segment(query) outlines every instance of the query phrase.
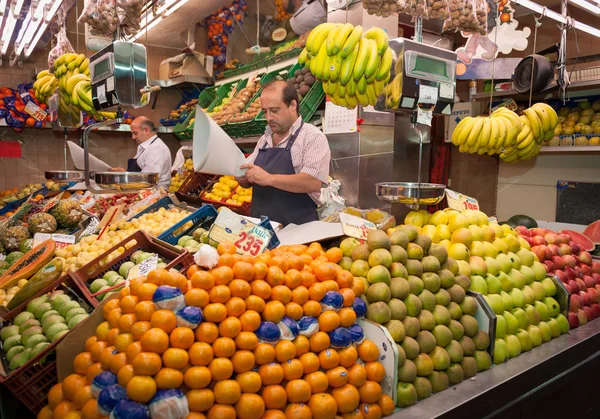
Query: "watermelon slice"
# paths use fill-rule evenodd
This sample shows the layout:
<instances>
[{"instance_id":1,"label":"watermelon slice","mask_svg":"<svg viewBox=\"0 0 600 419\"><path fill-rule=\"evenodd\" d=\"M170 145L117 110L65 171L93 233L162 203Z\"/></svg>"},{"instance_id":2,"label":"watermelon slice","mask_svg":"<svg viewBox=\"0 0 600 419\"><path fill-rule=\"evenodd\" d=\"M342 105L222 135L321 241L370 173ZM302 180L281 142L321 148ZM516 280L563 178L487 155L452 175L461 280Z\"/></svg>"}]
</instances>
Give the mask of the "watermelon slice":
<instances>
[{"instance_id":1,"label":"watermelon slice","mask_svg":"<svg viewBox=\"0 0 600 419\"><path fill-rule=\"evenodd\" d=\"M589 225L584 231L583 234L587 237L594 243L600 244L600 220L597 220Z\"/></svg>"},{"instance_id":2,"label":"watermelon slice","mask_svg":"<svg viewBox=\"0 0 600 419\"><path fill-rule=\"evenodd\" d=\"M568 234L572 238L570 239L580 245L583 250L590 252L595 249L595 245L592 240L584 234L571 230L560 230L559 234L560 233Z\"/></svg>"}]
</instances>

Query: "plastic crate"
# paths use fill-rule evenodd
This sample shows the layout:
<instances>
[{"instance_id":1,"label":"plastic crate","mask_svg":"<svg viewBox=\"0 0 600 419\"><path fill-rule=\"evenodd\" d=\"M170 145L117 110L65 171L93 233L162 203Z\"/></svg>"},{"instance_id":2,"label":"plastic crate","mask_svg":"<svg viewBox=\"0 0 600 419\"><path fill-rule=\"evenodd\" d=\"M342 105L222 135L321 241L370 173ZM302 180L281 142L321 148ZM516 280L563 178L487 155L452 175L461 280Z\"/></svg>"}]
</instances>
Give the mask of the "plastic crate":
<instances>
[{"instance_id":1,"label":"plastic crate","mask_svg":"<svg viewBox=\"0 0 600 419\"><path fill-rule=\"evenodd\" d=\"M178 249L172 245L161 240L150 236L142 231L137 231L90 262L74 272L69 272L69 275L90 303L96 308L100 302L92 294L88 287L88 283L102 276L110 270L117 271L122 264L129 259L132 254L138 250L143 250L151 253L155 253L164 258L170 260L166 269L176 269L183 273L194 263L192 255L188 251ZM110 264L101 265L101 261L120 247L124 247L126 251L110 262Z\"/></svg>"},{"instance_id":2,"label":"plastic crate","mask_svg":"<svg viewBox=\"0 0 600 419\"><path fill-rule=\"evenodd\" d=\"M29 360L23 365L15 370L11 371L5 376L0 376L0 383L10 390L16 398L20 400L31 411L36 415L47 403L47 398L49 390L57 383L56 356L55 351L57 346L68 333L54 342L39 354ZM64 275L38 292L32 298L38 297L56 289L64 290L72 299L76 299L87 312L91 313L94 307L81 291L75 282L68 275ZM27 303L31 299L13 310L0 316L3 326L12 322L16 316L24 310ZM6 372L8 369L4 357L2 359Z\"/></svg>"},{"instance_id":3,"label":"plastic crate","mask_svg":"<svg viewBox=\"0 0 600 419\"><path fill-rule=\"evenodd\" d=\"M217 209L221 207L227 207L232 211L238 214L248 216L250 215L251 202L246 202L240 205L235 205L229 204L225 202L227 198L223 198L219 201L215 201L210 199L204 198L204 191L201 197L201 202L212 205L213 207ZM218 181L218 177L214 177L216 178L205 188L205 192L211 190L213 185ZM232 191L231 197L236 191Z\"/></svg>"},{"instance_id":4,"label":"plastic crate","mask_svg":"<svg viewBox=\"0 0 600 419\"><path fill-rule=\"evenodd\" d=\"M269 218L265 216L260 216L261 221L258 225L272 232L272 237L267 247L269 249L273 249L279 246L280 245L280 241L277 236L276 232L273 229L270 222Z\"/></svg>"},{"instance_id":5,"label":"plastic crate","mask_svg":"<svg viewBox=\"0 0 600 419\"><path fill-rule=\"evenodd\" d=\"M182 141L193 140L193 126L190 126L191 119L195 118L196 109L195 109L189 113L187 117L181 124L177 124L173 129L173 133Z\"/></svg>"},{"instance_id":6,"label":"plastic crate","mask_svg":"<svg viewBox=\"0 0 600 419\"><path fill-rule=\"evenodd\" d=\"M247 79L242 80L228 83L222 85L217 88L216 97L207 109L207 112L212 112L215 107L220 105L223 99L223 98L227 97L233 88L236 88L236 92L245 87L247 82Z\"/></svg>"},{"instance_id":7,"label":"plastic crate","mask_svg":"<svg viewBox=\"0 0 600 419\"><path fill-rule=\"evenodd\" d=\"M218 214L215 208L211 205L205 205L200 208L182 220L159 235L158 238L168 243L175 245L180 238L194 229L196 225L200 223L204 219L211 217L215 218ZM193 224L188 228L181 231L181 227L191 220Z\"/></svg>"},{"instance_id":8,"label":"plastic crate","mask_svg":"<svg viewBox=\"0 0 600 419\"><path fill-rule=\"evenodd\" d=\"M217 86L212 86L214 87L209 87L204 89L200 94L198 97L198 104L196 104L202 108L208 108L217 96L217 92L218 88Z\"/></svg>"},{"instance_id":9,"label":"plastic crate","mask_svg":"<svg viewBox=\"0 0 600 419\"><path fill-rule=\"evenodd\" d=\"M11 211L13 211L20 207L24 203L28 200L31 195L27 196L11 202L4 206L0 211L0 215L3 215ZM40 195L46 196L50 192L47 187L43 187L32 194L33 196ZM65 185L65 189L70 186Z\"/></svg>"},{"instance_id":10,"label":"plastic crate","mask_svg":"<svg viewBox=\"0 0 600 419\"><path fill-rule=\"evenodd\" d=\"M201 197L209 186L219 177L217 176L194 172L186 179L175 194L179 200L198 207L204 204L201 199Z\"/></svg>"}]
</instances>

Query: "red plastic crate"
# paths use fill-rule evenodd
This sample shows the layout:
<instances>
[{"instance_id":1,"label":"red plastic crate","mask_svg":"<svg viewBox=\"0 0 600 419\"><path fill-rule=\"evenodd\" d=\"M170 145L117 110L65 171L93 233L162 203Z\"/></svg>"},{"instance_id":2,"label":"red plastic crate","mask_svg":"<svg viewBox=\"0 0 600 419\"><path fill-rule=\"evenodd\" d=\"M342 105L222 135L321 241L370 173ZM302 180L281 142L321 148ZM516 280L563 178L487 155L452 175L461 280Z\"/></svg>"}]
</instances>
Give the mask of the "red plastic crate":
<instances>
[{"instance_id":1,"label":"red plastic crate","mask_svg":"<svg viewBox=\"0 0 600 419\"><path fill-rule=\"evenodd\" d=\"M211 186L218 176L195 172L189 176L188 176L175 194L179 200L195 206L199 207L203 204L201 197L209 186Z\"/></svg>"}]
</instances>

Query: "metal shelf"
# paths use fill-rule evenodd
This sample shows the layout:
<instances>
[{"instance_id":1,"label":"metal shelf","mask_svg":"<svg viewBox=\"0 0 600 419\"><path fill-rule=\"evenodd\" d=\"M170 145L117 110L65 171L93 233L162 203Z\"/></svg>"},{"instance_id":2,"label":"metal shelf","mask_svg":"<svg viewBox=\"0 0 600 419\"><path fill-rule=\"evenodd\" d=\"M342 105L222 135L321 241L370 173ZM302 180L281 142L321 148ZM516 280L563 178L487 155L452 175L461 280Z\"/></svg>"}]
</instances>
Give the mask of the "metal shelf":
<instances>
[{"instance_id":1,"label":"metal shelf","mask_svg":"<svg viewBox=\"0 0 600 419\"><path fill-rule=\"evenodd\" d=\"M540 153L589 153L589 152L598 153L600 152L600 146L591 146L545 146L541 147Z\"/></svg>"},{"instance_id":2,"label":"metal shelf","mask_svg":"<svg viewBox=\"0 0 600 419\"><path fill-rule=\"evenodd\" d=\"M170 80L150 80L149 83L150 85L159 86L162 88L179 87L184 87L183 84L194 84L192 85L201 84L212 85L213 81L211 77L195 76L179 76L179 77L168 79Z\"/></svg>"},{"instance_id":3,"label":"metal shelf","mask_svg":"<svg viewBox=\"0 0 600 419\"><path fill-rule=\"evenodd\" d=\"M600 80L586 80L584 81L577 81L572 83L568 86L567 91L574 91L591 90L589 91L599 90L600 84ZM542 92L531 96L535 99L545 99L554 97L558 90L558 86L556 83L552 83ZM529 99L529 93L524 93L522 94L513 89L512 90L493 92L493 98L512 97L518 97L524 99ZM490 92L472 94L472 99L478 101L484 100L489 100L490 96Z\"/></svg>"}]
</instances>

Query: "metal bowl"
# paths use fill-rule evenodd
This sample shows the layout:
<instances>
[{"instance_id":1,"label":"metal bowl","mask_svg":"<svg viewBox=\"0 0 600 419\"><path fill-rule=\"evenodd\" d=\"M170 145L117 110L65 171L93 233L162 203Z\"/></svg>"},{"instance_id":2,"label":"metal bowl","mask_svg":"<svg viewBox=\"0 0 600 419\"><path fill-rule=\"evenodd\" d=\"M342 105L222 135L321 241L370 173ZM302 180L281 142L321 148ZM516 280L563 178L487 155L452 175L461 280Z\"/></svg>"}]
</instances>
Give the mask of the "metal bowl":
<instances>
[{"instance_id":1,"label":"metal bowl","mask_svg":"<svg viewBox=\"0 0 600 419\"><path fill-rule=\"evenodd\" d=\"M45 177L47 180L51 180L59 182L79 182L84 181L84 172L78 171L62 170L64 171L58 170L52 170L50 171L45 171Z\"/></svg>"},{"instance_id":2,"label":"metal bowl","mask_svg":"<svg viewBox=\"0 0 600 419\"><path fill-rule=\"evenodd\" d=\"M145 189L153 187L158 183L158 173L126 172L94 172L94 179L98 187L102 189L134 190Z\"/></svg>"},{"instance_id":3,"label":"metal bowl","mask_svg":"<svg viewBox=\"0 0 600 419\"><path fill-rule=\"evenodd\" d=\"M421 183L419 192L419 184L415 182L385 182L376 184L376 194L379 200L396 204L399 203L409 205L436 205L444 198L446 186L441 184Z\"/></svg>"}]
</instances>

